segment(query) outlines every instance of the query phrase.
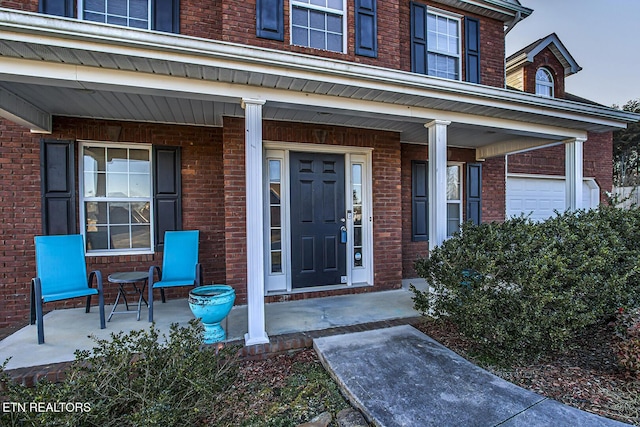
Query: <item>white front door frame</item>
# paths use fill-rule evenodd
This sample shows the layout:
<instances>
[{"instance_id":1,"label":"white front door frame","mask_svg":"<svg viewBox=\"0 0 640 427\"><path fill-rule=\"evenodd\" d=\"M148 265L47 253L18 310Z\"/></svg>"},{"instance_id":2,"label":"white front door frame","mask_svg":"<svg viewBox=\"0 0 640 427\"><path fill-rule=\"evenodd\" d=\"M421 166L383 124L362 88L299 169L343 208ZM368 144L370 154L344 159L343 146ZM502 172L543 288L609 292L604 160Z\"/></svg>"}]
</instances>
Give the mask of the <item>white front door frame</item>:
<instances>
[{"instance_id":1,"label":"white front door frame","mask_svg":"<svg viewBox=\"0 0 640 427\"><path fill-rule=\"evenodd\" d=\"M270 261L271 251L269 239L270 232L268 211L264 210L264 285L265 291L268 295L307 292L320 288L292 289L291 272L290 222L291 208L288 198L290 188L289 171L289 151L303 151L345 155L345 184L346 210L345 215L348 237L346 252L347 260L347 280L344 285L332 286L322 286L322 290L352 286L373 285L374 268L373 261L373 237L372 168L371 170L373 148L303 143L264 141L266 165L271 160L281 160L281 229L282 267L281 272L272 273ZM354 266L354 214L353 197L349 197L352 191L352 167L357 164L362 166L362 180L363 184L362 199L362 236L363 250L361 255L363 267ZM269 206L268 170L263 173L264 206Z\"/></svg>"}]
</instances>

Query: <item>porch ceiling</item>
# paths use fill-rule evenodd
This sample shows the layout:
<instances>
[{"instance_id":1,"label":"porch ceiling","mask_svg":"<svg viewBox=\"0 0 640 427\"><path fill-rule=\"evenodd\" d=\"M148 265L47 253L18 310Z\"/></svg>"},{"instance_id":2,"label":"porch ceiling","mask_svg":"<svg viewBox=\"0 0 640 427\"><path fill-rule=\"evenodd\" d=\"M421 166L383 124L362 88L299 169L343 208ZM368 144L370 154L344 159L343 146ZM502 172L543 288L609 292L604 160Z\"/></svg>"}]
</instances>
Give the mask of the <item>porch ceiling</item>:
<instances>
[{"instance_id":1,"label":"porch ceiling","mask_svg":"<svg viewBox=\"0 0 640 427\"><path fill-rule=\"evenodd\" d=\"M541 145L586 135L586 131L604 131L620 128L640 117L608 108L538 97L522 93L322 58L174 35L144 31L0 9L0 114L35 130L47 131L47 119L54 115L206 126L222 126L222 116L245 116L239 102L243 98L266 99L262 117L269 119L398 131L403 142L426 143L427 134L424 124L435 119L452 121L448 133L449 145L474 148L525 140L527 145Z\"/></svg>"}]
</instances>

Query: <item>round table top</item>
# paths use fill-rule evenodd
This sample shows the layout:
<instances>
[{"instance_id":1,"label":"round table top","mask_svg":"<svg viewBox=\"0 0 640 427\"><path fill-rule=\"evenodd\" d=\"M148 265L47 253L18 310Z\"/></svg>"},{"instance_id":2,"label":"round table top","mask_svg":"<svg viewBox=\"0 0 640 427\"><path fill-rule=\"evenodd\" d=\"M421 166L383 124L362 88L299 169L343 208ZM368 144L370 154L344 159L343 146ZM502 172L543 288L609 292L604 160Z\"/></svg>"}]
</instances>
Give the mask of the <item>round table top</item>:
<instances>
[{"instance_id":1,"label":"round table top","mask_svg":"<svg viewBox=\"0 0 640 427\"><path fill-rule=\"evenodd\" d=\"M119 272L108 275L108 281L114 283L132 283L142 281L148 279L148 272L144 271L132 271L128 272Z\"/></svg>"}]
</instances>

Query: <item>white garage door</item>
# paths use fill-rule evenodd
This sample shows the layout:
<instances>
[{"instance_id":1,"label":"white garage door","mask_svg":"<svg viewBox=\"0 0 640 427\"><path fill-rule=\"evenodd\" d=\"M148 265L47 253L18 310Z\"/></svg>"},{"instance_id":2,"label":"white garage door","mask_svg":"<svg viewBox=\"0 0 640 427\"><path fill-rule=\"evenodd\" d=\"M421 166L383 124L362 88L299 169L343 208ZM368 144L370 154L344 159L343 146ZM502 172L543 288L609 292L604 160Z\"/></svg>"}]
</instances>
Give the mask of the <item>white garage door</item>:
<instances>
[{"instance_id":1,"label":"white garage door","mask_svg":"<svg viewBox=\"0 0 640 427\"><path fill-rule=\"evenodd\" d=\"M565 212L565 182L564 177L539 177L508 175L506 186L506 218L523 214L531 214L530 218L537 221L544 220L554 215L554 211ZM594 179L588 178L583 181L583 208L596 208L599 204L599 188Z\"/></svg>"}]
</instances>

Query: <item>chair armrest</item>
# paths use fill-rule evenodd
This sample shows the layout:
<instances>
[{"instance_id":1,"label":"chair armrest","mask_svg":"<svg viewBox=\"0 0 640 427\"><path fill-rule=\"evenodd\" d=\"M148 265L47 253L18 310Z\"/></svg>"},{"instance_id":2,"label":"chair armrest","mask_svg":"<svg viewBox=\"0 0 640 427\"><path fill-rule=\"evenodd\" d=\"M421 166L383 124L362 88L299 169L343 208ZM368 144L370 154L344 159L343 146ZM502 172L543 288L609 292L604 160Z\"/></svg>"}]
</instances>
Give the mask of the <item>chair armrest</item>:
<instances>
[{"instance_id":1,"label":"chair armrest","mask_svg":"<svg viewBox=\"0 0 640 427\"><path fill-rule=\"evenodd\" d=\"M95 277L96 279L98 291L100 295L103 291L103 286L102 275L100 271L99 270L95 270L90 272L88 280L88 287L92 287L93 278Z\"/></svg>"},{"instance_id":2,"label":"chair armrest","mask_svg":"<svg viewBox=\"0 0 640 427\"><path fill-rule=\"evenodd\" d=\"M154 277L154 271L157 271L158 279L158 281L161 281L162 273L160 267L156 266L151 266L149 270L149 274L148 281L147 285L150 287L155 283L153 279Z\"/></svg>"}]
</instances>

